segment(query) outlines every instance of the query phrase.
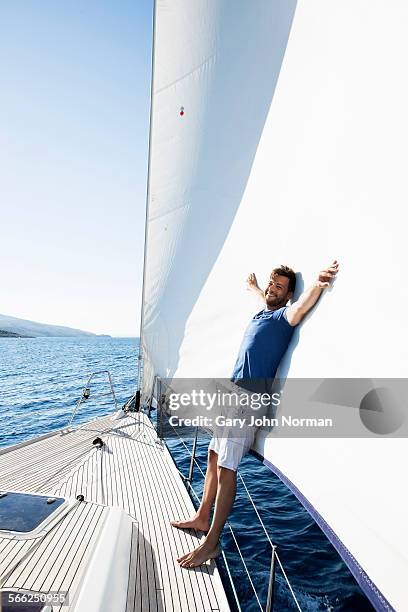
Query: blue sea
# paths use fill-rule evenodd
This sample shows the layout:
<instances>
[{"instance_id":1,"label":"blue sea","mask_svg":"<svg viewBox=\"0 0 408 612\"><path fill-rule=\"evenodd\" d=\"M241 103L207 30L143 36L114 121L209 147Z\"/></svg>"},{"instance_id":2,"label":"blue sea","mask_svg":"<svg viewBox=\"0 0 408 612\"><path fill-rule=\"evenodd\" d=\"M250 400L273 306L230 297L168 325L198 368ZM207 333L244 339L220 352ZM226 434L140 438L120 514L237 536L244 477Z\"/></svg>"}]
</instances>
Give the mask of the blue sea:
<instances>
[{"instance_id":1,"label":"blue sea","mask_svg":"<svg viewBox=\"0 0 408 612\"><path fill-rule=\"evenodd\" d=\"M112 375L117 402L120 407L135 392L137 380L137 340L130 338L66 338L0 339L0 447L10 445L66 425L80 396L89 374L95 371L109 370ZM364 612L373 610L338 554L299 502L272 472L253 457L249 456L242 461L240 471L253 498L270 537L274 543L302 610L313 611L327 610ZM270 562L270 546L242 487L238 484L237 498L230 520L240 548L251 574L261 605L265 608ZM260 609L237 554L234 542L226 528L222 543L235 583L242 608L249 612ZM106 374L99 374L92 383L90 400L81 406L74 420L76 424L112 411L115 406L110 390ZM275 611L297 610L280 569L276 570ZM190 458L181 443L171 438L167 443L180 470L187 476ZM200 438L196 456L204 472L205 468L208 439ZM196 468L193 483L194 489L201 495L203 479ZM191 448L191 441L185 441Z\"/></svg>"}]
</instances>

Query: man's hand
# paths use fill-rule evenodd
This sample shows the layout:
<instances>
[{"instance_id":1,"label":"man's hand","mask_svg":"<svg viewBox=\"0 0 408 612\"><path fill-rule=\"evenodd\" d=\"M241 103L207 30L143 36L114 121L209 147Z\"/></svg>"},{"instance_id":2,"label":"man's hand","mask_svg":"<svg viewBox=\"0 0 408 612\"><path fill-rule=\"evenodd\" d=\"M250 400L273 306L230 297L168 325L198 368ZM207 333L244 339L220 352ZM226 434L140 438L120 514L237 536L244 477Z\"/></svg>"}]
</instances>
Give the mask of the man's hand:
<instances>
[{"instance_id":1,"label":"man's hand","mask_svg":"<svg viewBox=\"0 0 408 612\"><path fill-rule=\"evenodd\" d=\"M265 302L265 296L263 291L259 288L256 277L255 273L250 273L246 279L247 289L253 292L257 295L257 297L261 299Z\"/></svg>"},{"instance_id":2,"label":"man's hand","mask_svg":"<svg viewBox=\"0 0 408 612\"><path fill-rule=\"evenodd\" d=\"M309 311L311 310L318 300L323 290L331 286L332 282L336 276L339 268L338 262L335 259L330 266L320 272L317 279L313 285L301 295L297 301L286 309L286 317L289 324L293 326L298 325Z\"/></svg>"},{"instance_id":3,"label":"man's hand","mask_svg":"<svg viewBox=\"0 0 408 612\"><path fill-rule=\"evenodd\" d=\"M334 260L330 266L319 273L318 278L315 283L315 287L322 289L327 288L331 286L331 281L333 281L336 276L339 269L339 265L337 261L338 260Z\"/></svg>"},{"instance_id":4,"label":"man's hand","mask_svg":"<svg viewBox=\"0 0 408 612\"><path fill-rule=\"evenodd\" d=\"M248 276L246 281L248 290L253 290L259 288L258 285L255 273L250 273Z\"/></svg>"}]
</instances>

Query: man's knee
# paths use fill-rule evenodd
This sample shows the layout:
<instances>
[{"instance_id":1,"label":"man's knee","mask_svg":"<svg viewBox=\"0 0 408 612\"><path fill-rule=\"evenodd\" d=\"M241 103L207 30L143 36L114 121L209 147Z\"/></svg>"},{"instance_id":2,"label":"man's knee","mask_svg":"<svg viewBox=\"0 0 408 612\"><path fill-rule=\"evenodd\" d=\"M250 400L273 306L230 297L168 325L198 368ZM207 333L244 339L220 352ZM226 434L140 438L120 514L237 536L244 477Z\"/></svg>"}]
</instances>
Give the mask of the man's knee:
<instances>
[{"instance_id":1,"label":"man's knee","mask_svg":"<svg viewBox=\"0 0 408 612\"><path fill-rule=\"evenodd\" d=\"M236 477L236 470L222 466L218 466L218 479L220 480L224 480L234 478Z\"/></svg>"},{"instance_id":2,"label":"man's knee","mask_svg":"<svg viewBox=\"0 0 408 612\"><path fill-rule=\"evenodd\" d=\"M208 462L213 462L218 460L218 455L214 450L210 449L208 449Z\"/></svg>"}]
</instances>

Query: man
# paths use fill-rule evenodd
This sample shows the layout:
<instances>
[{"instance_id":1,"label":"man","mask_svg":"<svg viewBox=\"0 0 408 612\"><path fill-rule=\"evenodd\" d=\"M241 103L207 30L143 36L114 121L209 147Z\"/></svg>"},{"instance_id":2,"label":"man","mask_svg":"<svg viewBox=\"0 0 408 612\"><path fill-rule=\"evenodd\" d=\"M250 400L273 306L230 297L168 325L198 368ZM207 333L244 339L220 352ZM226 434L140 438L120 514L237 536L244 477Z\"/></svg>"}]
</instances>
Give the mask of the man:
<instances>
[{"instance_id":1,"label":"man","mask_svg":"<svg viewBox=\"0 0 408 612\"><path fill-rule=\"evenodd\" d=\"M289 306L287 304L292 297L295 289L296 279L294 271L286 266L277 267L272 271L267 289L263 292L259 289L254 273L248 277L248 287L264 299L266 308L254 316L245 333L231 378L238 384L240 380L259 379L273 379L292 336L294 329L317 302L324 289L330 286L338 271L339 267L336 259L329 267L321 271L313 285L300 296L298 300ZM220 437L213 437L209 445L207 469L202 500L199 508L193 518L183 521L171 521L172 526L182 529L194 529L198 531L208 532L202 543L195 549L179 558L178 562L182 567L189 568L199 566L220 553L218 543L223 528L234 503L236 488L236 470L241 459L249 450L253 442L256 431L254 427L248 427L249 434L241 439L235 438L231 439L228 435ZM210 511L215 500L215 506L213 519L210 527Z\"/></svg>"}]
</instances>

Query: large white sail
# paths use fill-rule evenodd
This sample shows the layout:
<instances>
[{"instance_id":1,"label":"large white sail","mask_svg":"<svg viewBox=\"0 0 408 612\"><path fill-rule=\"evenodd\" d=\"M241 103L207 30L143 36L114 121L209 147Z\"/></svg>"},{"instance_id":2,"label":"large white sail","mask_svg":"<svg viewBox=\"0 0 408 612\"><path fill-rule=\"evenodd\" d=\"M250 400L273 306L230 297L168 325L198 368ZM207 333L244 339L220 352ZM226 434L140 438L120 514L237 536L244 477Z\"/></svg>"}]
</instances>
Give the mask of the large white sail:
<instances>
[{"instance_id":1,"label":"large white sail","mask_svg":"<svg viewBox=\"0 0 408 612\"><path fill-rule=\"evenodd\" d=\"M312 316L297 330L281 371L292 377L406 377L408 330L402 319L406 288L405 204L408 196L404 151L408 142L406 60L408 53L408 4L403 0L255 0L158 0L156 6L153 102L142 340L145 372L143 393L150 394L153 375L187 377L229 377L245 326L258 307L243 286L247 273L253 270L264 285L272 267L284 262L301 273L297 291L312 282L317 271L337 257L342 269L334 289L326 292ZM407 493L402 481L408 453L405 439L273 439L259 435L255 448L292 488L326 532L377 609L408 609L408 596L401 578L408 573Z\"/></svg>"}]
</instances>

